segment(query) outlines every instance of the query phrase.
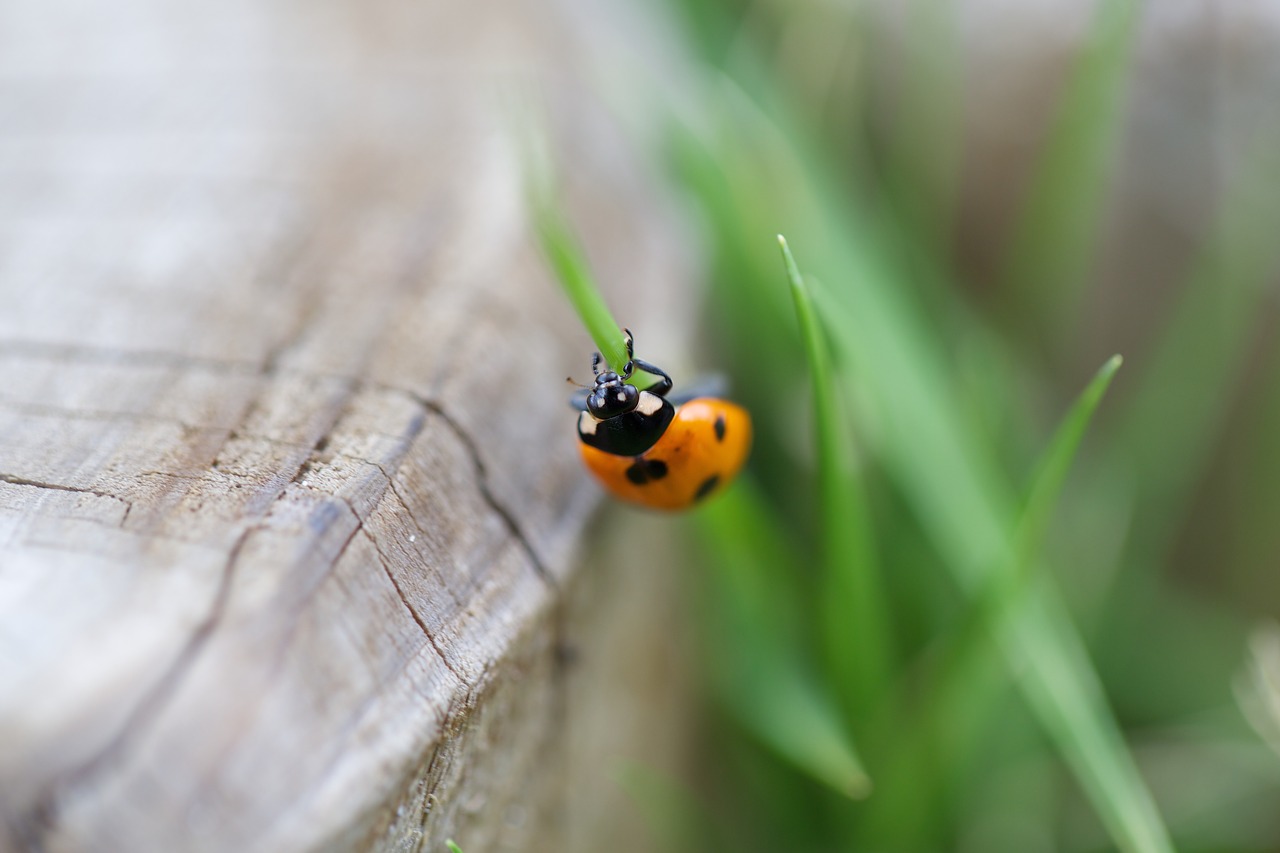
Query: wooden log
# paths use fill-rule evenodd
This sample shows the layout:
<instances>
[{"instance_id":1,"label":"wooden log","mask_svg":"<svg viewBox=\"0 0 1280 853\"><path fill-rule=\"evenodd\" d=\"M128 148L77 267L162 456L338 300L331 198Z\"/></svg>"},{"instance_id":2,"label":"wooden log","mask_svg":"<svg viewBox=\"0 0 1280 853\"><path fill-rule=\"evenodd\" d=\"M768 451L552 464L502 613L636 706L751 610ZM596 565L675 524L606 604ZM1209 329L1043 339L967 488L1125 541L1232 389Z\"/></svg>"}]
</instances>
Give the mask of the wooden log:
<instances>
[{"instance_id":1,"label":"wooden log","mask_svg":"<svg viewBox=\"0 0 1280 853\"><path fill-rule=\"evenodd\" d=\"M448 835L475 851L599 848L599 835L575 835L569 791L582 789L583 761L565 722L610 713L622 696L568 684L564 647L574 637L586 672L643 672L661 657L663 620L602 619L604 590L622 583L633 602L661 601L664 572L629 575L616 563L584 589L575 568L583 528L599 497L578 468L563 376L584 373L589 347L530 240L507 109L513 78L546 100L554 145L573 166L568 193L603 279L627 286L615 305L632 326L655 326L691 267L668 206L588 82L601 55L646 52L655 43L612 2L419 4L386 0L316 4L219 3L206 9L135 0L103 14L69 0L6 9L0 32L0 710L0 850L441 850ZM621 724L615 746L644 729L653 749L656 722ZM619 628L648 631L619 643ZM663 703L632 690L626 701Z\"/></svg>"}]
</instances>

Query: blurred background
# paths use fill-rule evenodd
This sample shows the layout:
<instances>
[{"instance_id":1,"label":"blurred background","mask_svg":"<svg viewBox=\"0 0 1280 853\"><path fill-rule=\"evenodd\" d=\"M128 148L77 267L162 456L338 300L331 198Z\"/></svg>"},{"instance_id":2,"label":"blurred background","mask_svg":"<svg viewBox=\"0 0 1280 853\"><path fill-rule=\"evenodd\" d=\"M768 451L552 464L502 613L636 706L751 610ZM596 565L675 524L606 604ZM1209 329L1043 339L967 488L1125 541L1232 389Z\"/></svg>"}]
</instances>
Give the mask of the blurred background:
<instances>
[{"instance_id":1,"label":"blurred background","mask_svg":"<svg viewBox=\"0 0 1280 853\"><path fill-rule=\"evenodd\" d=\"M734 491L688 519L692 624L705 649L702 677L710 686L698 763L683 777L636 769L631 794L671 848L753 850L1280 850L1280 760L1276 753L1280 644L1272 624L1280 606L1280 354L1275 347L1277 230L1280 215L1280 4L1226 0L1144 3L1127 0L863 0L671 0L675 40L688 46L690 85L662 92L672 119L657 134L696 235L710 248L710 291L697 330L702 363L727 372L757 421L758 441L750 470ZM813 387L775 236L784 232L813 291L835 379L815 392L836 399L841 436L834 447L813 416ZM1096 408L1074 402L1114 354L1125 360Z\"/></svg>"}]
</instances>

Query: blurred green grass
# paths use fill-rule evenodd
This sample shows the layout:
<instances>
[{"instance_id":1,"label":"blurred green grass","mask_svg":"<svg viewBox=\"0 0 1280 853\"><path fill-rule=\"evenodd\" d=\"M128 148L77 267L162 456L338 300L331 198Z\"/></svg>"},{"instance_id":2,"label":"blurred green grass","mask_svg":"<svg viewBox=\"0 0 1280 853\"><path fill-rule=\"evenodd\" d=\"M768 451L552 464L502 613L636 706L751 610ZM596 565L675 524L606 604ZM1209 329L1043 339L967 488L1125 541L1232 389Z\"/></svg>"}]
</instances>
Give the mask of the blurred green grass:
<instances>
[{"instance_id":1,"label":"blurred green grass","mask_svg":"<svg viewBox=\"0 0 1280 853\"><path fill-rule=\"evenodd\" d=\"M1274 521L1280 364L1252 377L1280 246L1271 234L1280 210L1274 179L1280 131L1264 134L1222 198L1167 317L1122 373L1114 356L1086 383L1060 368L1088 354L1078 347L1124 120L1141 3L1101 0L1059 100L996 273L979 283L955 255L962 80L954 12L939 0L905 0L904 64L890 121L873 129L864 6L777 0L672 0L699 64L695 85L672 101L668 151L673 177L699 204L713 257L706 348L757 422L751 469L724 495L687 519L708 689L707 747L696 779L629 776L671 850L1279 850L1280 762L1252 726L1279 728L1277 655L1259 653L1247 669L1247 641L1276 586ZM1240 386L1252 378L1267 396L1247 401L1257 420L1245 449L1260 465L1237 465L1225 513L1241 520L1245 532L1207 555L1213 569L1190 588L1177 559L1202 486L1212 476ZM788 235L779 259L774 234Z\"/></svg>"},{"instance_id":2,"label":"blurred green grass","mask_svg":"<svg viewBox=\"0 0 1280 853\"><path fill-rule=\"evenodd\" d=\"M966 287L953 251L960 87L955 26L943 3L909 2L905 74L887 144L871 141L865 70L849 59L867 39L856 8L804 3L689 0L676 4L707 73L692 110L673 117L670 159L678 179L700 201L715 256L709 326L717 366L734 372L737 392L758 420L759 439L750 480L691 520L705 613L731 612L707 620L708 671L738 670L733 685L713 678L728 728L706 760L752 771L707 770L709 808L734 829L734 850L977 849L1269 850L1280 848L1280 824L1258 818L1257 805L1280 796L1280 765L1245 723L1232 696L1253 618L1223 596L1194 598L1174 577L1168 564L1243 375L1276 259L1272 138L1260 139L1254 163L1242 169L1157 341L1086 439L1085 428L1119 362L1108 362L1077 403L1052 366L1077 334L1090 284L1127 96L1139 3L1100 2L1032 175L993 287ZM857 802L839 797L811 761L775 761L781 732L811 728L772 693L794 690L794 672L804 672L825 708L836 708L871 788ZM844 26L833 53L814 48L810 63L781 62L789 35ZM799 322L787 322L787 275L768 238L786 233L800 261ZM1167 772L1198 773L1192 755L1209 772L1233 773L1230 797ZM814 93L814 81L845 96L838 106ZM1275 492L1265 482L1242 487L1239 499ZM797 387L810 387L811 411L797 411ZM979 305L965 294L976 290L997 294ZM1045 429L1055 399L1062 426ZM748 544L766 529L768 547Z\"/></svg>"}]
</instances>

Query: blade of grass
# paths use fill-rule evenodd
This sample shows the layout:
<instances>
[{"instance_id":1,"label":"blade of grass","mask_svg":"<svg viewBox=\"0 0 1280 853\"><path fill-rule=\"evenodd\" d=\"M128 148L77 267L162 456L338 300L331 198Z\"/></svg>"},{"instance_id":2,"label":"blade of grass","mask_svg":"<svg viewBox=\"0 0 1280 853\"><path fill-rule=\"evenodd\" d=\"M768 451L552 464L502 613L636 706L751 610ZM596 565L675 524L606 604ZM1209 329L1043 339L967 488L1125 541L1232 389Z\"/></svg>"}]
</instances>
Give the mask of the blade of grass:
<instances>
[{"instance_id":1,"label":"blade of grass","mask_svg":"<svg viewBox=\"0 0 1280 853\"><path fill-rule=\"evenodd\" d=\"M991 614L991 626L998 620L998 615L1011 609L1037 562L1036 555L1040 552L1047 526L1078 448L1098 406L1123 362L1121 355L1115 355L1102 366L1079 396L1056 431L1034 475L1015 533L1013 561L1008 570L999 573L982 599L981 611Z\"/></svg>"},{"instance_id":2,"label":"blade of grass","mask_svg":"<svg viewBox=\"0 0 1280 853\"><path fill-rule=\"evenodd\" d=\"M531 207L533 222L542 248L561 286L605 360L612 369L619 370L627 360L625 336L610 312L593 278L583 252L567 219L554 201L550 190L543 188L531 190ZM531 181L532 186L539 187L542 181Z\"/></svg>"},{"instance_id":3,"label":"blade of grass","mask_svg":"<svg viewBox=\"0 0 1280 853\"><path fill-rule=\"evenodd\" d=\"M740 244L748 234L777 233L779 224L809 234L816 248L810 260L817 273L848 284L822 301L834 342L848 357L877 423L878 454L961 586L976 594L991 569L1007 556L1016 508L992 453L969 428L946 377L946 355L886 265L876 229L828 180L820 156L794 134L788 137L786 119L777 125L750 99L732 95L707 101L738 109L711 142L712 149L686 161L688 167L717 170L730 161L739 164L732 177L690 173L693 185L732 185L736 200L730 215L715 224L728 229L727 241ZM1018 684L1069 764L1121 849L1137 851L1170 850L1168 835L1105 702L1097 678L1061 602L1050 592L1031 596L1002 632L1001 648L1010 667L1025 674ZM755 287L766 298L768 274L760 270L740 282L740 288ZM785 116L786 108L766 96L771 112ZM708 144L696 136L682 140L688 149Z\"/></svg>"},{"instance_id":4,"label":"blade of grass","mask_svg":"<svg viewBox=\"0 0 1280 853\"><path fill-rule=\"evenodd\" d=\"M949 398L940 368L925 351L910 352L923 344L906 336L911 325L898 318L887 323L902 336L895 341L858 318L864 311L841 306L833 326L845 332L840 339L857 363L876 363L880 370L867 372L866 379L875 387L889 421L882 433L886 463L910 492L960 581L977 599L990 579L992 568L1009 559L1008 519L1013 517L1012 501L981 461L986 456L955 428L962 425L957 403ZM1057 593L1038 584L1000 629L1000 646L1025 696L1063 753L1121 849L1136 851L1170 851L1167 832L1109 711L1100 684ZM878 315L899 310L883 304L868 313ZM953 501L962 502L967 512L957 513ZM900 365L910 362L917 370L904 370ZM887 294L879 293L872 302L882 301Z\"/></svg>"},{"instance_id":5,"label":"blade of grass","mask_svg":"<svg viewBox=\"0 0 1280 853\"><path fill-rule=\"evenodd\" d=\"M921 709L917 719L907 726L917 734L895 758L892 784L886 783L877 822L884 827L909 818L912 804L902 793L908 785L903 781L914 776L917 784L932 784L938 766L947 768L956 763L965 743L973 741L969 728L984 716L974 700L978 698L969 687L991 668L991 641L999 641L1003 621L1018 610L1033 584L1043 580L1034 570L1045 565L1039 557L1049 520L1086 429L1123 359L1117 355L1107 361L1078 397L1056 431L1034 472L1017 526L1010 561L990 576L965 620L927 679L928 697L911 703L899 700L898 707L913 705Z\"/></svg>"},{"instance_id":6,"label":"blade of grass","mask_svg":"<svg viewBox=\"0 0 1280 853\"><path fill-rule=\"evenodd\" d=\"M795 550L776 527L776 520L748 479L741 476L725 494L699 511L696 528L715 582L715 592L708 604L708 616L713 622L710 645L713 661L709 671L724 708L762 743L807 774L849 797L865 796L871 785L852 740L847 734L836 709L811 676L799 637L801 613L786 574L793 570Z\"/></svg>"},{"instance_id":7,"label":"blade of grass","mask_svg":"<svg viewBox=\"0 0 1280 853\"><path fill-rule=\"evenodd\" d=\"M1021 214L1018 218L1002 277L1003 290L1022 308L1036 310L1042 322L1057 318L1057 332L1074 327L1072 322L1096 243L1099 212L1108 184L1108 174L1123 113L1124 81L1140 15L1140 0L1098 0L1094 7L1094 22L1081 56L1071 74L1044 151L1033 173Z\"/></svg>"},{"instance_id":8,"label":"blade of grass","mask_svg":"<svg viewBox=\"0 0 1280 853\"><path fill-rule=\"evenodd\" d=\"M462 853L461 849L452 839L448 839L446 843L450 853Z\"/></svg>"},{"instance_id":9,"label":"blade of grass","mask_svg":"<svg viewBox=\"0 0 1280 853\"><path fill-rule=\"evenodd\" d=\"M563 217L539 207L535 222L542 247L563 289L610 368L618 371L627 360L624 334L610 313L587 267L584 256L566 221Z\"/></svg>"},{"instance_id":10,"label":"blade of grass","mask_svg":"<svg viewBox=\"0 0 1280 853\"><path fill-rule=\"evenodd\" d=\"M756 703L735 708L739 722L783 758L812 777L851 799L861 799L871 794L872 782L862 766L861 760L848 737L838 711L815 680L800 669L794 661L761 659L758 667L768 675L759 679L764 691L757 690Z\"/></svg>"},{"instance_id":11,"label":"blade of grass","mask_svg":"<svg viewBox=\"0 0 1280 853\"><path fill-rule=\"evenodd\" d=\"M584 252L569 219L558 202L554 168L539 135L529 130L524 135L523 144L526 199L533 225L543 252L564 292L610 368L618 372L628 360L625 334L609 310L592 274ZM642 389L658 381L658 377L637 370L633 384Z\"/></svg>"},{"instance_id":12,"label":"blade of grass","mask_svg":"<svg viewBox=\"0 0 1280 853\"><path fill-rule=\"evenodd\" d=\"M880 580L865 499L852 463L845 421L840 410L840 391L833 378L827 346L809 290L802 277L784 236L778 235L811 377L820 511L821 570L818 592L824 656L829 674L857 731L881 696L890 668L890 642L885 617L887 605Z\"/></svg>"}]
</instances>

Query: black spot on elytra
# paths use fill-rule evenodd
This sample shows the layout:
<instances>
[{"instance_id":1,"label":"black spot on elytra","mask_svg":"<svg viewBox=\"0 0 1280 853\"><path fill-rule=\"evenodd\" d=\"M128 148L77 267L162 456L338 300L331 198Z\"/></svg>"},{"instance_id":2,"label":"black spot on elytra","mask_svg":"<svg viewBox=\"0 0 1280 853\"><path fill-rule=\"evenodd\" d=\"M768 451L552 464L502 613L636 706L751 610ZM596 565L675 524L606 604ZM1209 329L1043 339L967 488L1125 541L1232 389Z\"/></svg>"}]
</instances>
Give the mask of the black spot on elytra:
<instances>
[{"instance_id":1,"label":"black spot on elytra","mask_svg":"<svg viewBox=\"0 0 1280 853\"><path fill-rule=\"evenodd\" d=\"M719 476L713 474L704 481L698 488L694 497L695 502L700 501L707 497L717 486L719 482Z\"/></svg>"},{"instance_id":2,"label":"black spot on elytra","mask_svg":"<svg viewBox=\"0 0 1280 853\"><path fill-rule=\"evenodd\" d=\"M722 442L724 438L726 430L726 424L724 416L722 414L717 416L714 426L715 435L718 442Z\"/></svg>"},{"instance_id":3,"label":"black spot on elytra","mask_svg":"<svg viewBox=\"0 0 1280 853\"><path fill-rule=\"evenodd\" d=\"M661 479L668 474L668 466L662 460L637 457L633 463L625 472L629 481L637 485L643 485L651 481Z\"/></svg>"}]
</instances>

